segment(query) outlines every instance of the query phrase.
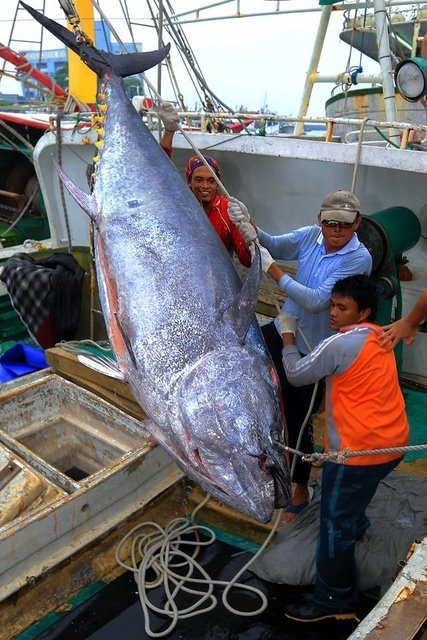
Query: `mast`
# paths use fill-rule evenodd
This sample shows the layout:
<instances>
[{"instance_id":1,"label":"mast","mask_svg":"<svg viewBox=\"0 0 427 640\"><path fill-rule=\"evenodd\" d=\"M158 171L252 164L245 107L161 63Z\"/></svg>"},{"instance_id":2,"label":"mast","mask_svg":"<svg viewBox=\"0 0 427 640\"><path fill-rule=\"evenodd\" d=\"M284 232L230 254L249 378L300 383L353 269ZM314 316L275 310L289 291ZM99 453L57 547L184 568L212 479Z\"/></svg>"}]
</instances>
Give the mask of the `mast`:
<instances>
[{"instance_id":1,"label":"mast","mask_svg":"<svg viewBox=\"0 0 427 640\"><path fill-rule=\"evenodd\" d=\"M78 55L73 52L68 48L69 93L77 98L84 103L88 104L92 104L96 102L97 80L97 76L89 67L84 64ZM79 17L81 26L86 35L94 42L95 40L94 15L92 0L74 0L74 4Z\"/></svg>"},{"instance_id":2,"label":"mast","mask_svg":"<svg viewBox=\"0 0 427 640\"><path fill-rule=\"evenodd\" d=\"M302 97L299 110L298 115L303 117L307 115L309 104L317 70L327 30L332 9L332 5L327 5L322 7L322 11L318 29L309 66L307 73ZM297 122L294 129L294 135L301 135L304 131L304 126L303 122Z\"/></svg>"},{"instance_id":3,"label":"mast","mask_svg":"<svg viewBox=\"0 0 427 640\"><path fill-rule=\"evenodd\" d=\"M376 29L376 35L383 93L386 116L386 120L390 122L398 122L394 83L389 41L387 18L385 6L385 0L374 0L374 13ZM307 114L314 82L319 81L317 74L318 67L332 9L332 3L322 7L322 11L318 29L306 78L298 115L303 118ZM297 122L294 129L294 135L301 135L304 130L303 122ZM395 142L399 143L399 131L394 129L389 131L389 137Z\"/></svg>"},{"instance_id":4,"label":"mast","mask_svg":"<svg viewBox=\"0 0 427 640\"><path fill-rule=\"evenodd\" d=\"M378 49L378 57L381 70L383 93L386 116L386 120L390 122L396 122L398 118L397 119L396 101L390 50L387 20L385 5L385 0L374 0L374 11L376 31L376 37ZM399 136L399 131L394 129L389 132L390 139L395 138L394 142L398 142Z\"/></svg>"}]
</instances>

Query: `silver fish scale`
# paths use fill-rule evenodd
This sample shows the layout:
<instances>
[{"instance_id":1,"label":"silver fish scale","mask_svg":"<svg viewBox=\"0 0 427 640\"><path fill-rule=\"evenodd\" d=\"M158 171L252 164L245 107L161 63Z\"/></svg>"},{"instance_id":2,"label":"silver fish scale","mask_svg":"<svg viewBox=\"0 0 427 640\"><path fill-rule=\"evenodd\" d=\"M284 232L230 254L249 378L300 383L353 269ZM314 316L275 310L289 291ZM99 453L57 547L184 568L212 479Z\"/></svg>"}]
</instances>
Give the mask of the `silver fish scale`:
<instances>
[{"instance_id":1,"label":"silver fish scale","mask_svg":"<svg viewBox=\"0 0 427 640\"><path fill-rule=\"evenodd\" d=\"M271 425L280 421L277 385L271 374L272 366L254 318L242 345L231 315L224 313L240 295L241 281L225 248L190 190L123 94L119 80L114 77L106 85L107 101L104 147L97 168L94 196L99 209L95 238L97 271L102 305L118 362L139 402L156 425L152 433L171 453L190 476L216 497L243 512L264 521L271 519L274 507L273 478L259 464L263 454L274 460L289 480L283 459L272 441ZM125 345L119 345L113 328L116 320Z\"/></svg>"}]
</instances>

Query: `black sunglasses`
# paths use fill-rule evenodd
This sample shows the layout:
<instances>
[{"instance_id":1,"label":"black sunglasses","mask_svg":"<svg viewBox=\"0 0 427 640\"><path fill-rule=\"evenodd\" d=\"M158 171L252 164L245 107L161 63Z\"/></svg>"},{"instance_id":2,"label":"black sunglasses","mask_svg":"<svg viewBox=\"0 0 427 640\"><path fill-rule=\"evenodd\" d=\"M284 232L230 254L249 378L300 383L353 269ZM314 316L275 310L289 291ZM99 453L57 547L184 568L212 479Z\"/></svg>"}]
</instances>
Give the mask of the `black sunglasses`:
<instances>
[{"instance_id":1,"label":"black sunglasses","mask_svg":"<svg viewBox=\"0 0 427 640\"><path fill-rule=\"evenodd\" d=\"M347 222L332 220L322 220L321 223L324 226L329 228L337 226L340 228L345 229L349 229L354 225L355 221L351 222Z\"/></svg>"}]
</instances>

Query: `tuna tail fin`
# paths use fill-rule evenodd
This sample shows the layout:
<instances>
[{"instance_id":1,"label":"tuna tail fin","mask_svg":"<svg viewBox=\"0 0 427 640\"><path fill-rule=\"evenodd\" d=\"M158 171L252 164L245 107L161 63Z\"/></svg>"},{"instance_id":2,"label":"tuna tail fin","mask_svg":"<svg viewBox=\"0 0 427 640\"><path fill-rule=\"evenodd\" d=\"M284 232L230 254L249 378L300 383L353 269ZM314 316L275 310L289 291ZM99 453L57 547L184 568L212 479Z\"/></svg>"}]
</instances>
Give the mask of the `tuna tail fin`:
<instances>
[{"instance_id":1,"label":"tuna tail fin","mask_svg":"<svg viewBox=\"0 0 427 640\"><path fill-rule=\"evenodd\" d=\"M30 13L33 18L65 44L69 48L79 56L87 66L95 72L98 76L102 77L107 69L112 69L116 75L123 77L140 73L160 63L167 55L170 49L170 44L156 51L125 54L113 54L99 50L92 46L85 43L77 43L73 33L58 23L50 19L20 0L20 4Z\"/></svg>"},{"instance_id":2,"label":"tuna tail fin","mask_svg":"<svg viewBox=\"0 0 427 640\"><path fill-rule=\"evenodd\" d=\"M248 329L254 318L255 310L258 299L259 289L261 277L261 259L259 247L255 243L255 251L251 266L247 278L242 287L239 295L225 311L223 317L233 326L235 331L242 343L244 342Z\"/></svg>"}]
</instances>

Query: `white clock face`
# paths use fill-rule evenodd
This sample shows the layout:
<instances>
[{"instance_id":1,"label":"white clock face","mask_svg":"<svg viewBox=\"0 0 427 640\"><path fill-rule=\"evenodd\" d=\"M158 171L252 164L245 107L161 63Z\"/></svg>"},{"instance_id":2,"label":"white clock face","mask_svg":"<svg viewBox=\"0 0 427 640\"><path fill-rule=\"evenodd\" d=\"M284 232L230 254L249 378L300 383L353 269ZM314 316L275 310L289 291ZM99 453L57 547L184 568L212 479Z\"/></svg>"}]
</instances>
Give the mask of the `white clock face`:
<instances>
[{"instance_id":1,"label":"white clock face","mask_svg":"<svg viewBox=\"0 0 427 640\"><path fill-rule=\"evenodd\" d=\"M414 62L408 61L398 70L396 78L396 84L401 94L409 99L418 99L424 95L425 81L424 76L420 68Z\"/></svg>"}]
</instances>

